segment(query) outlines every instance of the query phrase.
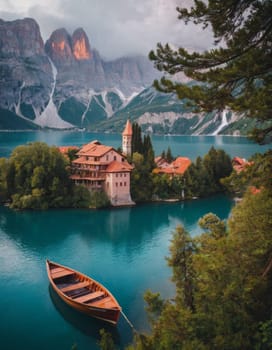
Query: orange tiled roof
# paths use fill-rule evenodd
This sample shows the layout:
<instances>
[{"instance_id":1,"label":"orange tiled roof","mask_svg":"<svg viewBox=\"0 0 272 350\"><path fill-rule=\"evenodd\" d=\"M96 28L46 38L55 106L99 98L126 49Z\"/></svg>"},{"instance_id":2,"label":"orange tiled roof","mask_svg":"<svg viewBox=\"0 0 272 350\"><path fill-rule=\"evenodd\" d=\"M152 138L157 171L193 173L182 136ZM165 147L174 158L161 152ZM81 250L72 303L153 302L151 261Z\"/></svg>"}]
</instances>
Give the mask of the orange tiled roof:
<instances>
[{"instance_id":1,"label":"orange tiled roof","mask_svg":"<svg viewBox=\"0 0 272 350\"><path fill-rule=\"evenodd\" d=\"M134 168L127 162L122 162L114 161L110 163L106 170L107 173L118 172L129 172Z\"/></svg>"},{"instance_id":2,"label":"orange tiled roof","mask_svg":"<svg viewBox=\"0 0 272 350\"><path fill-rule=\"evenodd\" d=\"M131 136L132 136L133 133L131 124L129 120L128 119L124 130L122 134L124 135Z\"/></svg>"},{"instance_id":3,"label":"orange tiled roof","mask_svg":"<svg viewBox=\"0 0 272 350\"><path fill-rule=\"evenodd\" d=\"M179 174L183 174L191 164L191 160L189 158L185 157L177 157L176 160L173 161L172 164L171 164L174 169L174 173Z\"/></svg>"},{"instance_id":4,"label":"orange tiled roof","mask_svg":"<svg viewBox=\"0 0 272 350\"><path fill-rule=\"evenodd\" d=\"M189 158L185 157L179 157L170 164L169 164L166 162L161 164L158 168L154 169L153 173L162 173L176 175L180 175L184 174L184 173L191 164L191 160Z\"/></svg>"},{"instance_id":5,"label":"orange tiled roof","mask_svg":"<svg viewBox=\"0 0 272 350\"><path fill-rule=\"evenodd\" d=\"M82 147L78 153L78 155L83 156L100 157L107 153L108 152L113 149L113 147L100 144L98 141L94 141L92 142L87 144Z\"/></svg>"}]
</instances>

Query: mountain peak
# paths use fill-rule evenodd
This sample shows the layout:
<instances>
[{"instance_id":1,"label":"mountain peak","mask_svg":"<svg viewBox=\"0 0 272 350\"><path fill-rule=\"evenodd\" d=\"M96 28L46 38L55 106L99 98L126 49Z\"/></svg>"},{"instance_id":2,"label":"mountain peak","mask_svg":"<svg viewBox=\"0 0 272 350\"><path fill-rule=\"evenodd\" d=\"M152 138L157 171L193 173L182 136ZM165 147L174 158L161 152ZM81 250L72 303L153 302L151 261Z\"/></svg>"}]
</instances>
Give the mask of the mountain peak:
<instances>
[{"instance_id":1,"label":"mountain peak","mask_svg":"<svg viewBox=\"0 0 272 350\"><path fill-rule=\"evenodd\" d=\"M26 18L13 21L5 21L1 20L0 25L0 31L1 45L0 49L1 53L4 57L30 57L34 55L44 55L44 44L40 32L39 26L35 20L30 18Z\"/></svg>"},{"instance_id":2,"label":"mountain peak","mask_svg":"<svg viewBox=\"0 0 272 350\"><path fill-rule=\"evenodd\" d=\"M46 51L55 63L58 65L58 63L65 61L68 63L75 61L88 60L92 57L88 38L85 32L81 27L75 30L71 37L65 28L61 28L54 31L49 38L46 43Z\"/></svg>"},{"instance_id":3,"label":"mountain peak","mask_svg":"<svg viewBox=\"0 0 272 350\"><path fill-rule=\"evenodd\" d=\"M77 28L74 32L72 36L72 48L74 57L78 60L86 60L91 58L91 53L89 41L87 36L85 32L82 28Z\"/></svg>"}]
</instances>

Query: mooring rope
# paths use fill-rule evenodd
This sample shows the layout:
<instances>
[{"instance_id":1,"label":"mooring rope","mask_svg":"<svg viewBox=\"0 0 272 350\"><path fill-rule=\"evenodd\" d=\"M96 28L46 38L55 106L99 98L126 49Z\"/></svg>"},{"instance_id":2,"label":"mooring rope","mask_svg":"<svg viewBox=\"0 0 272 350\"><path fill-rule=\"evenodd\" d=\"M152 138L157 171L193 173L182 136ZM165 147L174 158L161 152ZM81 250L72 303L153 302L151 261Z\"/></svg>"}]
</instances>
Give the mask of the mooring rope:
<instances>
[{"instance_id":1,"label":"mooring rope","mask_svg":"<svg viewBox=\"0 0 272 350\"><path fill-rule=\"evenodd\" d=\"M128 318L122 310L121 309L121 314L122 314L124 318L132 329L136 332L136 329L135 328Z\"/></svg>"}]
</instances>

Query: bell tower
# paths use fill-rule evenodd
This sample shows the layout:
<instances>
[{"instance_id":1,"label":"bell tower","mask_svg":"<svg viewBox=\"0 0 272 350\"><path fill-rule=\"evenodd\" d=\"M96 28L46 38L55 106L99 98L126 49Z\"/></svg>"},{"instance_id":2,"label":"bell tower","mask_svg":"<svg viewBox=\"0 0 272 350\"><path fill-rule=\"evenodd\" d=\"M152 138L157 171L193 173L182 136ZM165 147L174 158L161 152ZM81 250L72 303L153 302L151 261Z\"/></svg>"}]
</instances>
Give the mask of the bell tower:
<instances>
[{"instance_id":1,"label":"bell tower","mask_svg":"<svg viewBox=\"0 0 272 350\"><path fill-rule=\"evenodd\" d=\"M122 134L122 149L123 153L127 156L130 156L132 152L132 136L133 132L132 130L132 126L129 120L128 119L124 130Z\"/></svg>"}]
</instances>

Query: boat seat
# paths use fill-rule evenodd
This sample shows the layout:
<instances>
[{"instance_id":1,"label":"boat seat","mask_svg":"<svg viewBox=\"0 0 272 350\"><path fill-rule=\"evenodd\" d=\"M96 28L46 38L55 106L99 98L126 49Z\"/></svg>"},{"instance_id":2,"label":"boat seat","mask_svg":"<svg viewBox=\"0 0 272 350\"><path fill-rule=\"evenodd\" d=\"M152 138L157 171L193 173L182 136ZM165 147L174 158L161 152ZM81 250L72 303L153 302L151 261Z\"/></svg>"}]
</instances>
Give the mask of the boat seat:
<instances>
[{"instance_id":1,"label":"boat seat","mask_svg":"<svg viewBox=\"0 0 272 350\"><path fill-rule=\"evenodd\" d=\"M54 273L59 272L65 270L63 267L55 267L50 269L51 273Z\"/></svg>"},{"instance_id":2,"label":"boat seat","mask_svg":"<svg viewBox=\"0 0 272 350\"><path fill-rule=\"evenodd\" d=\"M81 303L90 302L90 301L103 296L104 294L105 293L101 291L97 291L97 292L90 293L86 295L79 297L75 298L74 300Z\"/></svg>"},{"instance_id":3,"label":"boat seat","mask_svg":"<svg viewBox=\"0 0 272 350\"><path fill-rule=\"evenodd\" d=\"M91 306L104 307L116 307L116 303L113 302L111 297L107 297L103 298L99 300L91 302L86 303Z\"/></svg>"},{"instance_id":4,"label":"boat seat","mask_svg":"<svg viewBox=\"0 0 272 350\"><path fill-rule=\"evenodd\" d=\"M88 286L89 284L90 286L90 282L88 281L82 281L84 282L79 282L65 287L61 288L61 291L65 293L65 292L74 291L77 289L83 288Z\"/></svg>"},{"instance_id":5,"label":"boat seat","mask_svg":"<svg viewBox=\"0 0 272 350\"><path fill-rule=\"evenodd\" d=\"M72 271L68 270L64 270L62 271L52 272L52 278L55 279L66 276L72 275L75 273Z\"/></svg>"}]
</instances>

